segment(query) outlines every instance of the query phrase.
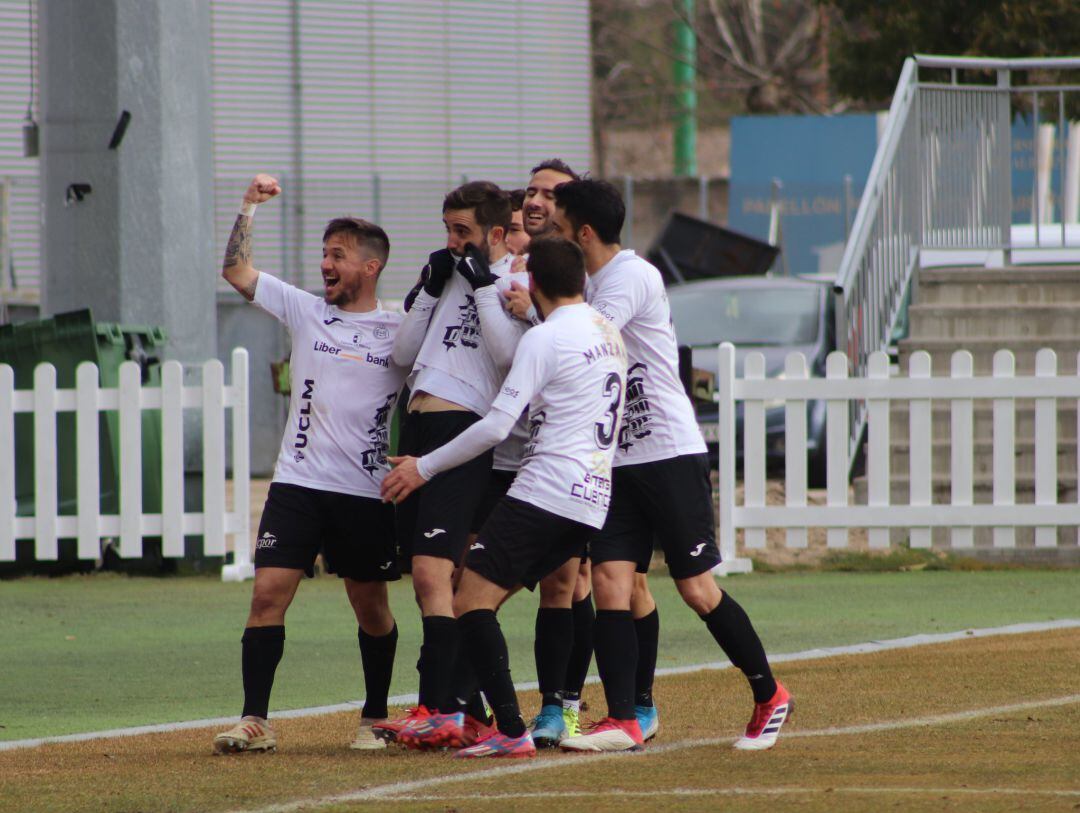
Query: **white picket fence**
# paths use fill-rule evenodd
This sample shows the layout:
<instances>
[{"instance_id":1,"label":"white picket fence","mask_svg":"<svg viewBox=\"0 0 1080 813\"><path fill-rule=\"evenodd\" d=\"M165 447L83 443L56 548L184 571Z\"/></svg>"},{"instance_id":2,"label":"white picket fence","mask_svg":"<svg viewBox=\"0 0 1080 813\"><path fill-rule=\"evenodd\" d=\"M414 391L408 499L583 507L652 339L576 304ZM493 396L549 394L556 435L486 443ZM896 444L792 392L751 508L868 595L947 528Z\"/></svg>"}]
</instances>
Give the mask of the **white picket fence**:
<instances>
[{"instance_id":1,"label":"white picket fence","mask_svg":"<svg viewBox=\"0 0 1080 813\"><path fill-rule=\"evenodd\" d=\"M890 545L890 529L908 528L911 547L930 548L932 528L948 528L951 549L972 548L974 527L992 527L994 548L1014 548L1017 527L1034 527L1035 547L1057 547L1059 526L1080 526L1080 502L1058 503L1058 404L1076 406L1080 397L1080 374L1058 374L1056 353L1046 348L1037 353L1035 376L1015 376L1015 356L1006 349L994 354L992 376L973 377L973 356L963 349L953 354L949 376L932 377L930 355L921 351L912 354L908 376L890 378L889 358L883 351L869 355L866 378L849 378L847 356L836 351L827 358L826 378L810 378L805 357L795 352L787 357L783 377L765 378L765 358L757 352L746 355L742 377L736 377L736 348L727 342L719 347L719 539L724 560L718 573L749 572L752 562L736 555L736 530L743 529L745 549L764 549L767 528L785 528L788 548L806 548L808 528L826 528L827 548L845 549L851 528L868 528L868 546L880 549ZM766 505L765 403L780 400L785 404L785 505ZM807 400L826 400L826 504L807 504ZM1016 399L1034 399L1035 503L1016 504ZM909 402L909 503L890 503L890 404L896 400ZM932 401L948 401L951 406L951 500L946 504L932 502ZM974 503L974 399L989 399L992 403L993 484L991 504ZM851 401L865 401L868 418L867 505L851 504L849 497L848 454ZM744 503L736 504L736 402L743 402Z\"/></svg>"},{"instance_id":2,"label":"white picket fence","mask_svg":"<svg viewBox=\"0 0 1080 813\"><path fill-rule=\"evenodd\" d=\"M234 563L223 568L223 581L251 578L248 365L247 351L238 348L232 352L232 383L225 385L223 364L215 359L203 363L201 385L184 385L181 363L167 360L161 367L161 387L142 387L139 364L129 361L120 365L117 388L99 388L98 367L86 361L77 368L75 389L56 389L56 369L46 362L35 369L33 390L15 390L13 368L0 364L0 562L16 560L16 539L34 539L34 558L43 562L58 559L58 539L76 538L78 559L95 560L102 556L101 539L118 538L117 552L123 559L143 556L143 537L160 537L163 557L184 557L184 535L202 535L204 555L225 556L227 535L233 538ZM119 428L119 514L109 516L100 512L99 413L117 411ZM60 516L58 510L57 461L57 414L63 411L76 413L77 514ZM33 413L35 515L16 517L15 413ZM142 410L161 410L161 513L143 513ZM184 512L184 409L201 411L203 474L203 511ZM232 509L226 506L225 409L231 410L233 477Z\"/></svg>"}]
</instances>

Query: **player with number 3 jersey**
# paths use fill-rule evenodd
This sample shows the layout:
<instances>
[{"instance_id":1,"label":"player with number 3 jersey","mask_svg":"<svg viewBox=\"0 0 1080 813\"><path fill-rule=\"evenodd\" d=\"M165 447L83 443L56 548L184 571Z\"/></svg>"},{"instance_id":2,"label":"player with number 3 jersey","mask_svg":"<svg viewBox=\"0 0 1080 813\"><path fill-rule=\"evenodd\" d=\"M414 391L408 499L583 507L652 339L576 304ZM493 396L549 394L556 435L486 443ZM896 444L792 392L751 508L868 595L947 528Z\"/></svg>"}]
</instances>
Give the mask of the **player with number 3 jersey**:
<instances>
[{"instance_id":1,"label":"player with number 3 jersey","mask_svg":"<svg viewBox=\"0 0 1080 813\"><path fill-rule=\"evenodd\" d=\"M627 357L619 332L608 320L584 302L584 263L580 249L567 240L547 238L533 241L528 262L534 294L546 321L526 333L519 342L512 366L487 416L450 442L420 458L390 458L398 466L384 480L383 497L398 500L443 471L480 454L505 437L527 403L530 433L519 472L506 496L497 505L466 556L464 571L454 604L462 641L496 718L497 730L458 753L463 757L514 757L535 755L535 745L520 715L496 610L507 596L523 585L529 587L570 560L580 557L591 534L604 524L611 497L611 473L622 410ZM463 744L463 713L436 714L425 729L426 747Z\"/></svg>"}]
</instances>

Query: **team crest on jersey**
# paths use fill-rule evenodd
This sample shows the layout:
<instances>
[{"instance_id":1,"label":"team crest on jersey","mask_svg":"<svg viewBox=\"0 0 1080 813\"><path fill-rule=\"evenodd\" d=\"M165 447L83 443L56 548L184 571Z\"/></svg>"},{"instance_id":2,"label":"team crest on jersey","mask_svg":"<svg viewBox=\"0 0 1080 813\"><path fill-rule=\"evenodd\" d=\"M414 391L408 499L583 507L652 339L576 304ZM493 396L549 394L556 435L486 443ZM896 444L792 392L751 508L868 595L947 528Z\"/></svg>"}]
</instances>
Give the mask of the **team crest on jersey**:
<instances>
[{"instance_id":1,"label":"team crest on jersey","mask_svg":"<svg viewBox=\"0 0 1080 813\"><path fill-rule=\"evenodd\" d=\"M639 440L651 435L652 412L650 402L644 386L644 376L647 372L647 364L637 363L627 369L626 393L623 422L620 428L618 446L623 452L627 451Z\"/></svg>"},{"instance_id":2,"label":"team crest on jersey","mask_svg":"<svg viewBox=\"0 0 1080 813\"><path fill-rule=\"evenodd\" d=\"M389 338L389 329L383 326L379 326L374 329L373 334L376 339L383 340Z\"/></svg>"},{"instance_id":3,"label":"team crest on jersey","mask_svg":"<svg viewBox=\"0 0 1080 813\"><path fill-rule=\"evenodd\" d=\"M388 418L398 395L394 393L386 397L385 401L376 411L374 418L374 425L368 434L371 447L362 452L361 465L369 475L373 475L378 470L385 470L387 466L386 454L389 448Z\"/></svg>"},{"instance_id":4,"label":"team crest on jersey","mask_svg":"<svg viewBox=\"0 0 1080 813\"><path fill-rule=\"evenodd\" d=\"M448 352L458 346L474 349L478 347L481 336L480 326L475 298L467 294L465 304L459 306L458 322L445 327L442 342Z\"/></svg>"}]
</instances>

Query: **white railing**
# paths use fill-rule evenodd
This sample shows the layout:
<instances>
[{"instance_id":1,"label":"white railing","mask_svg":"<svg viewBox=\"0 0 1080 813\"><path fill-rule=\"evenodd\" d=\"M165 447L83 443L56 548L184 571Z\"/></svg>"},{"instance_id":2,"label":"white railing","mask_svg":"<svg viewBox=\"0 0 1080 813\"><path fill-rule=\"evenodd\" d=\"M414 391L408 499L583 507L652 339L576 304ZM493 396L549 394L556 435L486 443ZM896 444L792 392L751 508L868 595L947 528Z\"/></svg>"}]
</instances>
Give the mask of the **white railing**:
<instances>
[{"instance_id":1,"label":"white railing","mask_svg":"<svg viewBox=\"0 0 1080 813\"><path fill-rule=\"evenodd\" d=\"M75 389L56 389L56 368L44 362L35 369L33 390L15 390L13 368L0 364L0 561L16 561L16 539L34 539L34 560L51 561L59 557L58 539L74 539L79 560L98 560L102 554L102 539L118 538L117 554L124 559L143 555L143 537L160 537L163 557L183 558L185 535L202 535L204 556L226 556L226 536L233 537L234 563L223 568L223 581L251 578L248 395L248 354L243 348L232 353L232 383L225 385L223 364L215 359L202 364L202 384L184 385L181 363L167 360L161 367L161 387L142 387L139 364L129 361L120 365L118 387L101 389L97 367L88 361L78 365ZM116 411L119 430L119 514L101 514L99 413ZM161 410L161 513L143 513L142 410ZM57 414L65 412L75 413L77 511L73 516L58 514ZM203 511L184 512L184 412L185 408L202 414ZM15 414L33 414L34 516L16 516ZM233 481L232 510L226 506L226 408L231 410Z\"/></svg>"},{"instance_id":2,"label":"white railing","mask_svg":"<svg viewBox=\"0 0 1080 813\"><path fill-rule=\"evenodd\" d=\"M1080 125L1067 121L1067 110L1080 94L1080 57L1019 59L960 58L919 55L905 62L837 276L837 338L840 349L847 353L854 376L866 375L869 355L887 347L903 306L904 297L915 269L951 254L958 258L995 252L1008 265L1014 249L1035 249L1032 257L1050 261L1075 260L1076 253L1064 249L1080 247L1080 229L1076 226L1080 153L1073 149L1074 161L1068 162L1066 144ZM1030 152L1034 181L1030 223L1014 223L1012 122L1019 114L1032 122L1034 136ZM1013 75L1042 71L1071 72L1072 82L1018 85ZM867 416L857 403L850 423L849 461L856 456ZM1053 190L1053 150L1039 144L1057 142L1058 190ZM948 71L948 81L934 81L932 77Z\"/></svg>"},{"instance_id":3,"label":"white railing","mask_svg":"<svg viewBox=\"0 0 1080 813\"><path fill-rule=\"evenodd\" d=\"M764 549L767 528L785 528L788 548L807 548L807 527L827 528L827 548L848 548L850 528L868 528L868 547L881 550L890 546L890 529L907 528L912 548L931 548L933 528L943 528L951 549L974 548L974 528L992 528L993 548L1016 548L1016 528L1034 528L1035 548L1057 547L1059 527L1080 526L1080 500L1058 503L1060 477L1077 478L1076 463L1069 472L1059 472L1059 422L1080 404L1080 373L1059 374L1056 354L1047 348L1037 352L1035 376L1015 376L1015 356L1006 349L995 353L992 376L974 377L972 355L963 349L952 355L950 376L933 377L930 356L921 350L912 355L907 378L890 378L890 360L884 351L869 355L866 377L848 377L848 358L838 351L827 357L826 378L809 378L806 358L796 352L787 357L784 378L766 378L764 356L753 352L745 357L743 376L736 377L735 347L726 343L719 347L719 539L724 561L719 572L747 572L750 562L736 557L736 530L743 529L745 550ZM765 402L785 402L785 505L766 505ZM826 401L826 493L824 506L807 504L807 401ZM866 466L867 504L852 503L848 480L849 404L864 401L869 437ZM1034 503L1017 504L1017 399L1033 399ZM989 503L975 503L975 400L984 399L992 405L992 491ZM949 461L950 494L948 502L933 503L933 401L950 404ZM908 402L908 472L890 472L890 408L895 402ZM741 506L736 500L736 402L743 403L744 494ZM911 492L907 503L892 502L893 480L907 474Z\"/></svg>"}]
</instances>

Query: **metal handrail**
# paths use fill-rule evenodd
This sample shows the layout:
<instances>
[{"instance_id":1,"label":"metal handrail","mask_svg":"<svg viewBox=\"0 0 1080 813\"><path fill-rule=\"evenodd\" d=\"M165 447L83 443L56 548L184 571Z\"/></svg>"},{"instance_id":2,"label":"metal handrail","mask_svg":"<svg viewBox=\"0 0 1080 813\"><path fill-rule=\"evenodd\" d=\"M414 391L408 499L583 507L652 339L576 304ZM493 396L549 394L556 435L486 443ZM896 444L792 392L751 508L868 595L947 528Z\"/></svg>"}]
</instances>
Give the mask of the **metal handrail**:
<instances>
[{"instance_id":1,"label":"metal handrail","mask_svg":"<svg viewBox=\"0 0 1080 813\"><path fill-rule=\"evenodd\" d=\"M857 259L866 249L871 221L881 194L886 172L893 162L899 142L900 131L913 105L915 91L917 87L917 66L911 58L905 61L890 108L885 129L873 160L866 188L857 211L850 238L845 246L836 283L836 291L841 294L851 285L852 279L857 270Z\"/></svg>"},{"instance_id":2,"label":"metal handrail","mask_svg":"<svg viewBox=\"0 0 1080 813\"><path fill-rule=\"evenodd\" d=\"M1012 136L1013 98L1021 95L1033 125L1034 180L1031 201L1035 248L1072 245L1077 240L1062 218L1052 227L1056 204L1063 214L1069 208L1055 203L1052 176L1039 166L1047 154L1040 149L1040 99L1056 97L1057 162L1065 175L1065 93L1076 92L1076 83L1041 83L1037 86L1012 85L1011 71L1080 70L1080 57L1063 57L1011 59L918 55L905 61L863 195L846 244L835 286L838 347L849 357L853 375L864 375L869 354L887 348L911 279L925 250L1000 252L1008 265L1013 247ZM849 459L853 461L865 426L865 403L852 405ZM994 84L961 83L959 71L995 71ZM950 82L919 81L919 68L951 70Z\"/></svg>"},{"instance_id":3,"label":"metal handrail","mask_svg":"<svg viewBox=\"0 0 1080 813\"><path fill-rule=\"evenodd\" d=\"M939 68L1006 70L1069 69L1080 68L1080 57L1048 57L1014 58L961 57L917 54L913 57L918 67Z\"/></svg>"}]
</instances>

